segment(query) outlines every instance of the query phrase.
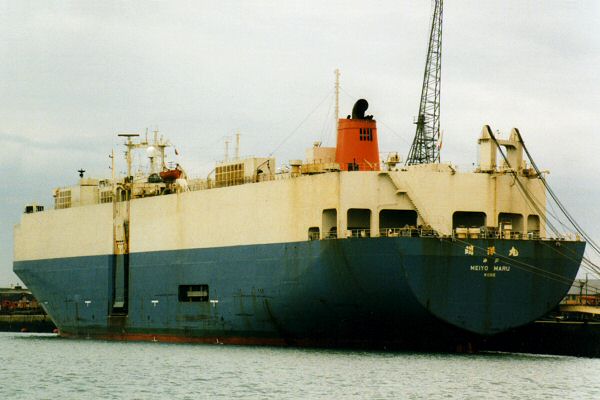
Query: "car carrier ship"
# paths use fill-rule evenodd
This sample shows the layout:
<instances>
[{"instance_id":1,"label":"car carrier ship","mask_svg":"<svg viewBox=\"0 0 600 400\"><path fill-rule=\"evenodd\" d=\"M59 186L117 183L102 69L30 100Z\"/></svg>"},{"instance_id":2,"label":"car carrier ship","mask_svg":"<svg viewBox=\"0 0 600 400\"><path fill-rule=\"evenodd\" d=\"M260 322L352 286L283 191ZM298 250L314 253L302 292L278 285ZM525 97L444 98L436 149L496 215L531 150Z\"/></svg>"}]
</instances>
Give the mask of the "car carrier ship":
<instances>
[{"instance_id":1,"label":"car carrier ship","mask_svg":"<svg viewBox=\"0 0 600 400\"><path fill-rule=\"evenodd\" d=\"M55 189L53 210L30 204L14 231L14 271L31 290L64 335L129 340L182 341L216 343L333 346L383 346L451 349L528 323L550 312L569 290L582 260L585 243L579 239L547 234L549 223L546 216L547 193L542 171L524 159L524 143L517 128L503 141L485 125L478 140L479 164L474 171L463 171L439 159L439 88L441 53L441 0L435 2L428 54L415 139L406 163L400 163L397 154L379 158L377 121L366 113L368 102L358 99L350 116L338 120L336 147L324 147L317 143L307 151L305 160L293 160L279 171L274 157L226 158L205 179L191 179L181 166L166 164L168 142L155 134L153 139L126 134L127 175L98 180L82 176L73 187ZM133 153L142 151L148 163L144 172L133 172Z\"/></svg>"},{"instance_id":2,"label":"car carrier ship","mask_svg":"<svg viewBox=\"0 0 600 400\"><path fill-rule=\"evenodd\" d=\"M475 171L462 172L448 162L402 166L394 156L380 162L376 120L363 114L367 102L359 99L350 118L339 120L336 148L317 145L307 151L307 159L291 161L288 169L277 172L275 159L254 157L220 162L207 179L189 179L181 167L168 168L164 156L169 143L155 134L154 141L127 135L128 174L124 178L100 180L82 177L77 185L54 191L55 208L28 206L15 230L14 270L35 295L64 335L117 339L265 344L426 346L463 340L471 335L492 335L530 322L546 314L565 296L578 270L586 242L546 236L545 213L546 193L537 173L523 161L523 142L516 128L507 140L499 140L486 125L478 139L480 164ZM132 173L133 153L140 150L149 158L146 173ZM503 149L504 162L497 160L498 146Z\"/></svg>"}]
</instances>

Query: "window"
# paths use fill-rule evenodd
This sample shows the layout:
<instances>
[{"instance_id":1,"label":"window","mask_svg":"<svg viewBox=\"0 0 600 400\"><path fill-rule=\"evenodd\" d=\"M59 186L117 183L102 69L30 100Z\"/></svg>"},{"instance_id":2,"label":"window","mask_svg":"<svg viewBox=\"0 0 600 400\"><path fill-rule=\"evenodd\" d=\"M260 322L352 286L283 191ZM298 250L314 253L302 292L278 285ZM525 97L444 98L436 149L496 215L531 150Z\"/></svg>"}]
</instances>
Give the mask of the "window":
<instances>
[{"instance_id":1,"label":"window","mask_svg":"<svg viewBox=\"0 0 600 400\"><path fill-rule=\"evenodd\" d=\"M112 191L108 190L110 191L101 191L100 194L100 202L101 204L106 203L111 203L113 200L113 195Z\"/></svg>"},{"instance_id":2,"label":"window","mask_svg":"<svg viewBox=\"0 0 600 400\"><path fill-rule=\"evenodd\" d=\"M61 209L70 208L71 206L71 190L69 189L67 190L59 190L55 198L55 209Z\"/></svg>"},{"instance_id":3,"label":"window","mask_svg":"<svg viewBox=\"0 0 600 400\"><path fill-rule=\"evenodd\" d=\"M218 188L219 187L237 185L244 183L244 163L238 163L234 164L226 165L216 167L215 172L215 182Z\"/></svg>"},{"instance_id":4,"label":"window","mask_svg":"<svg viewBox=\"0 0 600 400\"><path fill-rule=\"evenodd\" d=\"M311 240L319 240L320 238L320 232L319 227L310 227L308 230L308 239Z\"/></svg>"},{"instance_id":5,"label":"window","mask_svg":"<svg viewBox=\"0 0 600 400\"><path fill-rule=\"evenodd\" d=\"M25 208L25 213L31 213L44 211L44 206L34 205L27 205Z\"/></svg>"},{"instance_id":6,"label":"window","mask_svg":"<svg viewBox=\"0 0 600 400\"><path fill-rule=\"evenodd\" d=\"M372 141L373 139L372 128L360 128L359 131L359 140L362 141Z\"/></svg>"},{"instance_id":7,"label":"window","mask_svg":"<svg viewBox=\"0 0 600 400\"><path fill-rule=\"evenodd\" d=\"M209 289L208 285L204 284L200 284L198 285L180 285L178 294L179 302L209 302Z\"/></svg>"}]
</instances>

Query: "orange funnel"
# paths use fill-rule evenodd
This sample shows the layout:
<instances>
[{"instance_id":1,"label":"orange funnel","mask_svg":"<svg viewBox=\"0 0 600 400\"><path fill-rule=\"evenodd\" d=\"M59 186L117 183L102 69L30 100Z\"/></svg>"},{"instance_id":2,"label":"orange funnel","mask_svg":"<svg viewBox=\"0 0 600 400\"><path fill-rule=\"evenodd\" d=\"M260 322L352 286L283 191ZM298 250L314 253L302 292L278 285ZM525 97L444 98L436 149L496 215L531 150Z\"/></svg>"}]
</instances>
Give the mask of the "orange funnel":
<instances>
[{"instance_id":1,"label":"orange funnel","mask_svg":"<svg viewBox=\"0 0 600 400\"><path fill-rule=\"evenodd\" d=\"M340 119L337 136L336 157L336 162L340 165L340 169L346 171L380 171L380 166L376 122L373 117L363 115L368 106L367 100L361 99L356 102L353 111L352 118L344 119Z\"/></svg>"}]
</instances>

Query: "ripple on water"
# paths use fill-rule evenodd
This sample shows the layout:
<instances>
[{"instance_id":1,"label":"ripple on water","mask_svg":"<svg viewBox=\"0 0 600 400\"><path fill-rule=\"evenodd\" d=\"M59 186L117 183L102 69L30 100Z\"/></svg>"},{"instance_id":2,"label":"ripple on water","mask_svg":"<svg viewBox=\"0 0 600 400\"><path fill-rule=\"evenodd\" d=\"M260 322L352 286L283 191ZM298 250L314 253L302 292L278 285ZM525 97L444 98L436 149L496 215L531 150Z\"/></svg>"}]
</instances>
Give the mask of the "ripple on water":
<instances>
[{"instance_id":1,"label":"ripple on water","mask_svg":"<svg viewBox=\"0 0 600 400\"><path fill-rule=\"evenodd\" d=\"M0 333L0 398L23 399L65 398L74 399L131 399L266 398L289 399L305 398L326 399L395 399L399 398L418 399L497 399L600 398L600 374L589 373L600 370L600 360L568 357L496 353L472 355L428 354L252 347L150 343L129 343L86 340L67 340L48 335Z\"/></svg>"}]
</instances>

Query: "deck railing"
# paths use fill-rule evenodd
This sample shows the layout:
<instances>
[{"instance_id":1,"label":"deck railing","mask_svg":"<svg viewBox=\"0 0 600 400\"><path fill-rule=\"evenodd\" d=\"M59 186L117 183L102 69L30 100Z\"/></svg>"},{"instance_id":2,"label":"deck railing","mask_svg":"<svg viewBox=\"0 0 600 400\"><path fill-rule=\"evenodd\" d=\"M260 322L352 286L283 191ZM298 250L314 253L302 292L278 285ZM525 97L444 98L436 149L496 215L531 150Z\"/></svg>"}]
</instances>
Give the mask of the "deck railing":
<instances>
[{"instance_id":1,"label":"deck railing","mask_svg":"<svg viewBox=\"0 0 600 400\"><path fill-rule=\"evenodd\" d=\"M360 228L348 229L343 237L348 238L367 238L374 237L373 233L378 233L378 237L438 237L439 235L437 232L430 228L423 228L405 227L403 228L382 228L377 230L373 230L366 228ZM338 237L337 232L329 232L323 236L323 239L337 239ZM314 232L309 233L309 240L314 240L313 238Z\"/></svg>"},{"instance_id":2,"label":"deck railing","mask_svg":"<svg viewBox=\"0 0 600 400\"><path fill-rule=\"evenodd\" d=\"M382 237L436 237L440 235L437 232L430 228L423 228L406 227L402 228L383 228L379 229L379 236Z\"/></svg>"},{"instance_id":3,"label":"deck railing","mask_svg":"<svg viewBox=\"0 0 600 400\"><path fill-rule=\"evenodd\" d=\"M344 235L340 236L339 238L368 238L375 237L375 233L380 237L435 237L459 241L461 240L476 239L534 240L557 241L579 241L582 239L575 235L565 235L559 238L545 237L541 237L538 232L531 232L527 233L517 232L482 231L478 233L472 233L469 235L458 235L454 232L449 235L443 235L429 227L405 227L401 228L382 228L377 230L373 230L366 228L355 228L346 230ZM338 239L337 232L333 231L323 235L322 240L334 239ZM319 240L319 232L309 232L309 240Z\"/></svg>"}]
</instances>

